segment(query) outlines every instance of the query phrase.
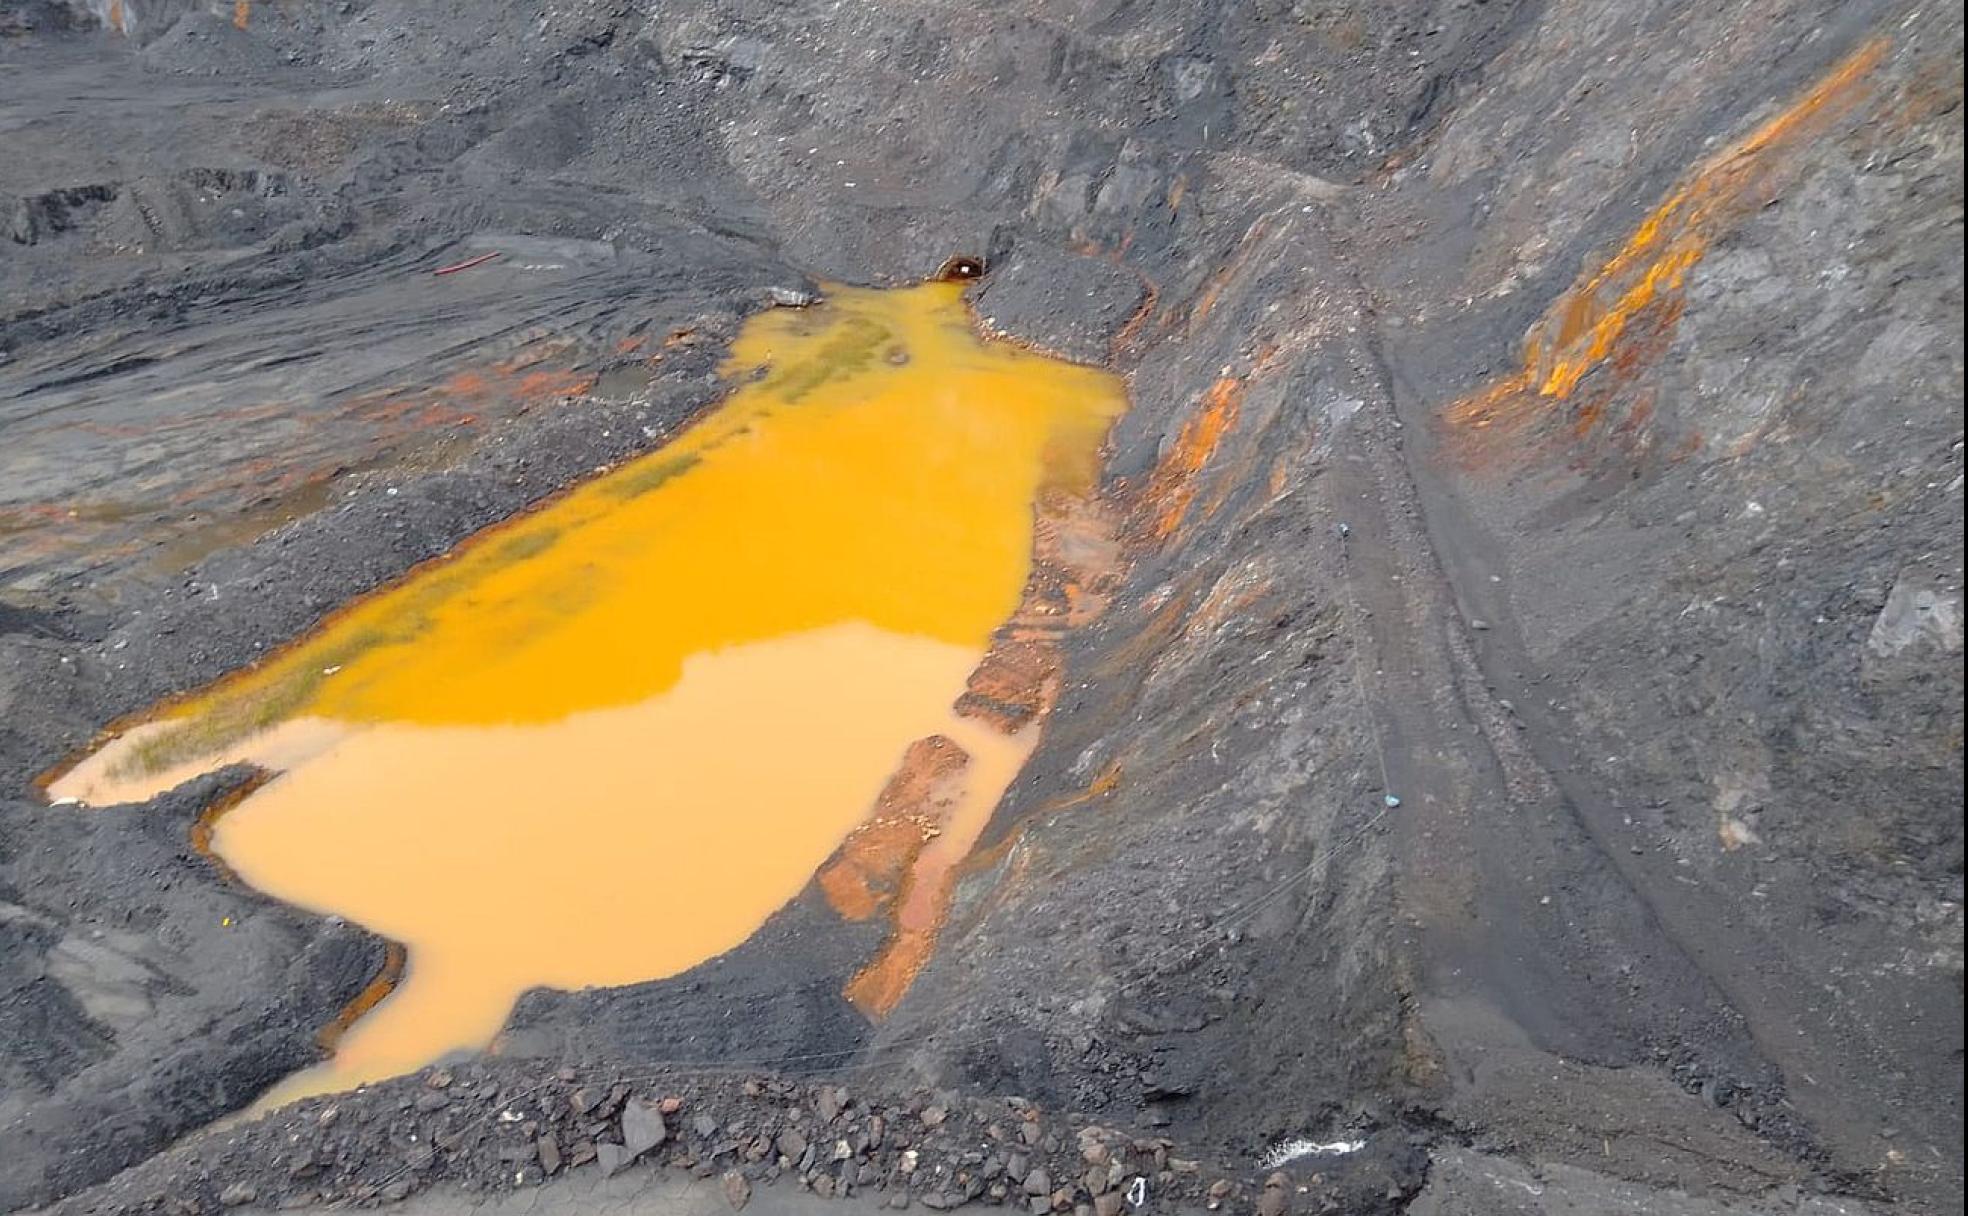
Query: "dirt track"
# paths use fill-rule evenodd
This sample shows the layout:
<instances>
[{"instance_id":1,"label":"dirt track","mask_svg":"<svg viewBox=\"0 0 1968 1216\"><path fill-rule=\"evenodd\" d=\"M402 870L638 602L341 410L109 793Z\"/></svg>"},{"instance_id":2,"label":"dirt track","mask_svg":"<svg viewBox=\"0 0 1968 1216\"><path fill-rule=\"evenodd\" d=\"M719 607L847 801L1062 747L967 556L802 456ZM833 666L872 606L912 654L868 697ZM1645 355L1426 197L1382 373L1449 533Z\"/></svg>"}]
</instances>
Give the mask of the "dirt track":
<instances>
[{"instance_id":1,"label":"dirt track","mask_svg":"<svg viewBox=\"0 0 1968 1216\"><path fill-rule=\"evenodd\" d=\"M311 1058L314 1032L374 978L384 943L228 886L186 839L225 778L110 816L41 805L31 779L113 719L249 661L339 604L603 464L659 443L715 396L718 352L772 286L915 280L960 251L992 262L972 298L984 326L1127 374L1133 400L1108 459L1106 611L1057 639L1063 682L1041 746L986 833L931 963L891 1017L871 1025L840 993L882 938L808 890L742 948L669 982L522 999L482 1099L663 1074L721 1127L829 1126L807 1081L765 1103L691 1066L840 1077L900 1111L976 1101L976 1122L922 1128L923 1153L968 1178L1008 1095L1058 1121L1063 1171L1084 1124L1129 1128L1203 1164L1154 1187L1155 1203L1268 1205L1259 1158L1282 1139L1364 1139L1357 1155L1289 1164L1291 1211L1961 1211L1961 19L1910 5L1469 4L932 6L459 4L246 5L246 28L182 0L142 5L122 37L42 0L0 9L0 293L0 1178L0 1206L210 1210L243 1182L261 1203L381 1197L401 1179L485 1188L541 1181L496 1117L434 1154L409 1147L460 1132L415 1079L160 1152ZM834 1167L677 1137L653 1155L688 1168L849 1177ZM852 1150L866 1193L989 1203L990 1186L903 1178L894 1145ZM576 1119L540 1100L570 1143L620 1136L617 1116ZM658 364L624 350L685 333ZM1113 1203L1069 1182L1064 1208Z\"/></svg>"}]
</instances>

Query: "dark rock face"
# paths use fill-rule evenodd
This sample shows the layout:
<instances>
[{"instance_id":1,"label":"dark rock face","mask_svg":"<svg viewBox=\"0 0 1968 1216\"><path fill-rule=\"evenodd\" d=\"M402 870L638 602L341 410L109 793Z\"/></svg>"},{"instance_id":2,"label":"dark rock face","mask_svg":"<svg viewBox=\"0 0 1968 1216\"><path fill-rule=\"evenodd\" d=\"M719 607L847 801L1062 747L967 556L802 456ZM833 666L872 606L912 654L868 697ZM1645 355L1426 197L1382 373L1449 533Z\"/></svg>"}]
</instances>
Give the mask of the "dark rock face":
<instances>
[{"instance_id":1,"label":"dark rock face","mask_svg":"<svg viewBox=\"0 0 1968 1216\"><path fill-rule=\"evenodd\" d=\"M659 1159L719 1179L734 1210L769 1173L941 1207L988 1201L1105 1215L1118 1182L1053 1123L966 1111L963 1094L1008 1095L1196 1146L1239 1177L1194 1199L1284 1209L1476 1211L1532 1176L1585 1204L1787 1202L1798 1186L1911 1211L1960 1211L1962 898L1961 18L1893 3L1147 3L956 9L893 2L507 6L373 1L338 7L249 5L243 30L195 5L155 3L120 41L69 5L0 16L0 215L0 783L0 1209L71 1195L234 1108L316 1053L313 1037L383 966L383 943L229 885L185 837L223 782L90 815L38 803L30 779L115 717L240 665L343 602L599 465L659 442L715 396L714 361L744 313L827 280L910 281L963 254L987 263L972 299L990 329L1128 373L1135 405L1114 434L1107 496L1125 563L1104 616L1068 636L1061 702L959 892L938 953L894 1015L870 1026L839 994L880 935L840 923L810 891L737 951L671 981L521 1001L502 1063L478 1080L493 1105L566 1060L589 1100L374 1170L395 1118L447 1119L387 1087L261 1126L267 1144L310 1119L321 1157L160 1156L118 1184L138 1207L196 1174L211 1195L386 1197L435 1177L484 1181ZM385 421L374 400L512 351L520 333L566 337L586 384L579 415L508 401L462 449ZM876 1112L816 1090L810 1122L704 1095L668 1123L624 1077L664 1062L873 1079L899 1095ZM484 247L562 269L420 295L426 272ZM1292 1161L1276 1187L1257 1160L1280 1142L1352 1140L1365 1149ZM629 339L688 333L653 373L615 354ZM240 470L269 467L326 492L279 495Z\"/></svg>"}]
</instances>

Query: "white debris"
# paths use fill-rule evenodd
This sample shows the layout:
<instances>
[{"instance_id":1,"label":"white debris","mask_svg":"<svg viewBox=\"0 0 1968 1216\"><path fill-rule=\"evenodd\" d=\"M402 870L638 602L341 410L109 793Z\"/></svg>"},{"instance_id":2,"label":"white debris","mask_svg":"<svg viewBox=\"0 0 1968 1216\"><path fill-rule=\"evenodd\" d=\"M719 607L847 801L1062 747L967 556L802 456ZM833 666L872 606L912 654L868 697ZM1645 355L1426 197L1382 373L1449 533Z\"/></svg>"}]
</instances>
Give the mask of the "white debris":
<instances>
[{"instance_id":1,"label":"white debris","mask_svg":"<svg viewBox=\"0 0 1968 1216\"><path fill-rule=\"evenodd\" d=\"M1269 1151L1261 1161L1262 1168L1272 1170L1299 1159L1310 1156L1329 1156L1346 1155L1356 1152L1365 1147L1365 1139L1321 1142L1300 1138L1282 1142Z\"/></svg>"},{"instance_id":2,"label":"white debris","mask_svg":"<svg viewBox=\"0 0 1968 1216\"><path fill-rule=\"evenodd\" d=\"M771 303L777 307L801 309L820 303L820 297L815 293L801 289L782 286L772 286L767 289L767 294Z\"/></svg>"}]
</instances>

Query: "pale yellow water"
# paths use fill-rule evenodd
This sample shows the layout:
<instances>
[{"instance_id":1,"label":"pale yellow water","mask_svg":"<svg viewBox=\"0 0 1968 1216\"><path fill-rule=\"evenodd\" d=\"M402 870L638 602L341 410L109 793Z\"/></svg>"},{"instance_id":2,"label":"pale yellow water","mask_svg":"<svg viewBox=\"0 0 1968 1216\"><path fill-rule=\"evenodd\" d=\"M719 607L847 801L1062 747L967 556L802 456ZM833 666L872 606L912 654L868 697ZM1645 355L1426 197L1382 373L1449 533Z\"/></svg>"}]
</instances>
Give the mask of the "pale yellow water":
<instances>
[{"instance_id":1,"label":"pale yellow water","mask_svg":"<svg viewBox=\"0 0 1968 1216\"><path fill-rule=\"evenodd\" d=\"M351 1086L488 1042L525 988L623 983L673 974L736 945L794 894L867 811L910 740L976 731L950 711L995 627L1014 609L1030 565L1034 503L1041 489L1090 487L1101 437L1125 401L1114 377L975 338L955 283L888 292L839 290L823 308L762 314L741 333L726 371L744 383L713 413L666 448L603 476L345 611L283 653L131 728L51 785L50 795L96 805L137 800L239 758L281 773L219 821L212 846L247 883L300 905L345 916L409 947L405 982L343 1038L331 1063L291 1081L281 1096Z\"/></svg>"}]
</instances>

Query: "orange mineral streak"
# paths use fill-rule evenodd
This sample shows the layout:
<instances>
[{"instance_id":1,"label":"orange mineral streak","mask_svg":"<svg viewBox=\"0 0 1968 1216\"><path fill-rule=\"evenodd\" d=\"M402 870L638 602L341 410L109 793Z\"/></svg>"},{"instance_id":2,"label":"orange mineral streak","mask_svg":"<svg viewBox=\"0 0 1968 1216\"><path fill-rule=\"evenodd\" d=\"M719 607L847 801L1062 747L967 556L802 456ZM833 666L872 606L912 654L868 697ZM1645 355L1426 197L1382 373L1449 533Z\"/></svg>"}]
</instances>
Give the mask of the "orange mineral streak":
<instances>
[{"instance_id":1,"label":"orange mineral streak","mask_svg":"<svg viewBox=\"0 0 1968 1216\"><path fill-rule=\"evenodd\" d=\"M585 484L353 605L286 650L130 727L51 784L50 795L96 805L138 800L229 762L246 762L279 774L211 825L210 846L245 883L306 907L343 915L407 946L403 980L338 1040L331 1062L280 1087L276 1102L392 1075L489 1042L524 989L626 983L674 974L740 943L810 880L879 799L911 741L943 735L966 755L962 789L944 794L936 830L888 880L898 933L935 922L945 875L983 826L1037 733L1007 734L954 709L1001 623L1019 609L1033 562L1036 502L1091 493L1102 436L1125 402L1116 378L976 338L955 282L892 292L837 289L823 308L766 312L740 334L726 370L742 387L673 444Z\"/></svg>"},{"instance_id":2,"label":"orange mineral streak","mask_svg":"<svg viewBox=\"0 0 1968 1216\"><path fill-rule=\"evenodd\" d=\"M1539 397L1529 391L1531 382L1528 375L1521 373L1500 379L1471 394L1452 403L1445 412L1445 419L1453 425L1477 431L1484 431L1499 427L1514 427L1541 415L1543 408Z\"/></svg>"},{"instance_id":3,"label":"orange mineral streak","mask_svg":"<svg viewBox=\"0 0 1968 1216\"><path fill-rule=\"evenodd\" d=\"M324 1050L334 1050L353 1026L391 994L402 979L407 963L407 952L400 943L386 943L384 963L381 970L317 1035L317 1041Z\"/></svg>"},{"instance_id":4,"label":"orange mineral streak","mask_svg":"<svg viewBox=\"0 0 1968 1216\"><path fill-rule=\"evenodd\" d=\"M1705 162L1641 223L1620 251L1598 271L1575 284L1531 330L1526 341L1525 372L1541 396L1568 398L1584 375L1607 358L1632 320L1656 301L1683 288L1689 270L1702 258L1718 231L1766 200L1770 183L1771 155L1818 135L1827 121L1851 107L1866 76L1883 59L1888 43L1874 39L1847 58L1803 97L1740 141Z\"/></svg>"},{"instance_id":5,"label":"orange mineral streak","mask_svg":"<svg viewBox=\"0 0 1968 1216\"><path fill-rule=\"evenodd\" d=\"M194 822L189 834L192 847L227 881L238 881L238 876L215 850L213 844L216 826L223 817L242 803L266 783L272 774L258 772L207 804Z\"/></svg>"},{"instance_id":6,"label":"orange mineral streak","mask_svg":"<svg viewBox=\"0 0 1968 1216\"><path fill-rule=\"evenodd\" d=\"M1161 457L1146 486L1146 502L1152 514L1152 531L1159 538L1169 537L1180 527L1197 493L1199 476L1239 417L1244 386L1241 379L1227 376L1216 380L1206 392L1194 413L1181 426L1174 445Z\"/></svg>"},{"instance_id":7,"label":"orange mineral streak","mask_svg":"<svg viewBox=\"0 0 1968 1216\"><path fill-rule=\"evenodd\" d=\"M1656 339L1677 320L1686 278L1720 234L1773 197L1788 152L1820 136L1835 118L1850 111L1863 97L1866 78L1887 54L1889 42L1878 38L1858 48L1801 98L1751 133L1705 161L1646 216L1621 248L1598 269L1582 276L1531 327L1526 336L1522 370L1453 405L1448 412L1449 422L1477 429L1511 429L1542 416L1541 399L1568 400L1588 374L1611 361L1624 372L1640 359L1620 361L1620 353L1638 319L1659 315L1650 331Z\"/></svg>"},{"instance_id":8,"label":"orange mineral streak","mask_svg":"<svg viewBox=\"0 0 1968 1216\"><path fill-rule=\"evenodd\" d=\"M847 986L845 996L871 1017L885 1016L901 1000L932 953L945 923L957 881L966 873L995 864L1018 829L1015 824L994 849L977 850L1004 793L1038 743L1041 726L1056 704L1062 681L1064 634L1100 617L1124 574L1126 557L1120 538L1121 512L1106 498L1055 491L1042 497L1036 528L1035 560L1015 616L995 633L990 649L967 679L948 738L919 741L891 781L877 814L822 873L820 881L837 911L859 920L886 909L891 918L891 934L878 954Z\"/></svg>"}]
</instances>

